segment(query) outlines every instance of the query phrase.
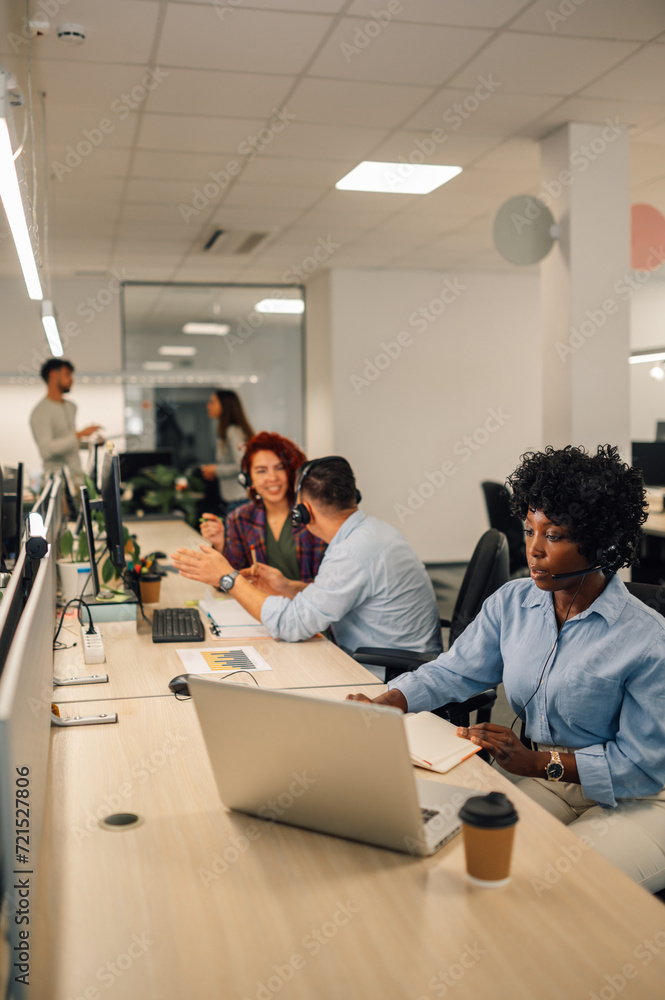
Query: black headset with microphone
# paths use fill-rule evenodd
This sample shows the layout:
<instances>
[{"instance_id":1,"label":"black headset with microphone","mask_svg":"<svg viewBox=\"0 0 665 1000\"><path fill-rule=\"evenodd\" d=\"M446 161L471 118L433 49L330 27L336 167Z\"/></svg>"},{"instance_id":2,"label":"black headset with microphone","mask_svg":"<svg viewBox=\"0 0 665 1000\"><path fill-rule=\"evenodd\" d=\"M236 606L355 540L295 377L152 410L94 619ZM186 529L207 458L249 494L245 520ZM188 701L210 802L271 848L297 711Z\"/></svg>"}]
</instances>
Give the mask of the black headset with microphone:
<instances>
[{"instance_id":1,"label":"black headset with microphone","mask_svg":"<svg viewBox=\"0 0 665 1000\"><path fill-rule=\"evenodd\" d=\"M296 499L300 491L304 480L313 471L313 469L325 462L336 461L344 464L346 468L350 473L354 480L355 486L355 478L349 463L346 459L341 456L329 456L308 461L304 464L299 471L295 491ZM309 510L303 503L296 503L291 511L291 522L292 526L296 527L310 523L311 517ZM362 496L357 487L355 487L355 501L357 505L361 502Z\"/></svg>"},{"instance_id":2,"label":"black headset with microphone","mask_svg":"<svg viewBox=\"0 0 665 1000\"><path fill-rule=\"evenodd\" d=\"M551 579L558 580L584 576L597 571L605 571L615 572L618 567L617 563L620 558L620 553L617 545L613 543L605 548L598 548L596 555L596 565L590 564L587 568L566 573L552 574Z\"/></svg>"}]
</instances>

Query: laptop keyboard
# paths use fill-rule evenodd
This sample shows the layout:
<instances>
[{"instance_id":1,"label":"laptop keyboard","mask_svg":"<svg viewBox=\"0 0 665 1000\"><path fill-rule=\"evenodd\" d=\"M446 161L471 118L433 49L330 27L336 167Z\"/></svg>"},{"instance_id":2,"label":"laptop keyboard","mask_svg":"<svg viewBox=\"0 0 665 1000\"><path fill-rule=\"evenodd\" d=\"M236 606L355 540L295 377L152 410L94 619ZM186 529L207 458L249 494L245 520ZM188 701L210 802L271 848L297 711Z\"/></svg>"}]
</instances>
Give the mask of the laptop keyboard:
<instances>
[{"instance_id":1,"label":"laptop keyboard","mask_svg":"<svg viewBox=\"0 0 665 1000\"><path fill-rule=\"evenodd\" d=\"M421 806L421 810L423 823L427 823L435 816L439 815L439 811L422 807Z\"/></svg>"}]
</instances>

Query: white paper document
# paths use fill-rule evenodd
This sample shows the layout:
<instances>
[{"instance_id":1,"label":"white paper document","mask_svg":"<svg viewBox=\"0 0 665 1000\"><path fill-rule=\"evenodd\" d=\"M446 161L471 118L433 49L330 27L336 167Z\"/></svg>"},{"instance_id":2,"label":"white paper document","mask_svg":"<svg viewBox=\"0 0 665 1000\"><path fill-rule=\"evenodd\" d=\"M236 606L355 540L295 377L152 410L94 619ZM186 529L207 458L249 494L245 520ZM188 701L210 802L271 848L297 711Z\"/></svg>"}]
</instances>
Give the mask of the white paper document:
<instances>
[{"instance_id":1,"label":"white paper document","mask_svg":"<svg viewBox=\"0 0 665 1000\"><path fill-rule=\"evenodd\" d=\"M251 615L236 601L230 598L216 597L210 593L199 601L199 608L220 630L219 639L250 638L269 638L270 634L267 628Z\"/></svg>"},{"instance_id":2,"label":"white paper document","mask_svg":"<svg viewBox=\"0 0 665 1000\"><path fill-rule=\"evenodd\" d=\"M441 773L445 773L461 762L479 751L480 747L457 735L457 727L445 720L429 712L421 712L406 715L405 722L407 741L412 762L417 765Z\"/></svg>"},{"instance_id":3,"label":"white paper document","mask_svg":"<svg viewBox=\"0 0 665 1000\"><path fill-rule=\"evenodd\" d=\"M240 646L231 648L220 649L219 647L203 648L183 648L176 651L187 673L205 674L210 673L231 673L238 670L250 670L263 671L273 669L252 646Z\"/></svg>"}]
</instances>

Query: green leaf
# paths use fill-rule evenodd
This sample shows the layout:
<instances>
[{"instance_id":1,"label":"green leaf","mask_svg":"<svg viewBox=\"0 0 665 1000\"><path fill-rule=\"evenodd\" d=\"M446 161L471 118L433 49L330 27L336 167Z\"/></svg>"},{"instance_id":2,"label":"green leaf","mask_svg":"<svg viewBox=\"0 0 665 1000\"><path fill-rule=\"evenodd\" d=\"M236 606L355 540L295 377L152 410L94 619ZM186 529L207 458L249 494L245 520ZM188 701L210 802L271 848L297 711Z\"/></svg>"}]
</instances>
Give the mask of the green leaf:
<instances>
[{"instance_id":1,"label":"green leaf","mask_svg":"<svg viewBox=\"0 0 665 1000\"><path fill-rule=\"evenodd\" d=\"M98 493L95 485L91 478L86 474L84 472L84 481L88 491L90 499L94 500L98 498Z\"/></svg>"},{"instance_id":2,"label":"green leaf","mask_svg":"<svg viewBox=\"0 0 665 1000\"><path fill-rule=\"evenodd\" d=\"M106 584L116 576L115 569L110 559L111 558L107 558L102 566L101 572L102 576L102 581Z\"/></svg>"},{"instance_id":3,"label":"green leaf","mask_svg":"<svg viewBox=\"0 0 665 1000\"><path fill-rule=\"evenodd\" d=\"M73 552L74 540L72 532L69 529L62 534L60 541L60 557L62 558L71 557Z\"/></svg>"},{"instance_id":4,"label":"green leaf","mask_svg":"<svg viewBox=\"0 0 665 1000\"><path fill-rule=\"evenodd\" d=\"M85 529L83 529L79 532L76 559L77 562L85 562L89 560L89 548L87 536Z\"/></svg>"}]
</instances>

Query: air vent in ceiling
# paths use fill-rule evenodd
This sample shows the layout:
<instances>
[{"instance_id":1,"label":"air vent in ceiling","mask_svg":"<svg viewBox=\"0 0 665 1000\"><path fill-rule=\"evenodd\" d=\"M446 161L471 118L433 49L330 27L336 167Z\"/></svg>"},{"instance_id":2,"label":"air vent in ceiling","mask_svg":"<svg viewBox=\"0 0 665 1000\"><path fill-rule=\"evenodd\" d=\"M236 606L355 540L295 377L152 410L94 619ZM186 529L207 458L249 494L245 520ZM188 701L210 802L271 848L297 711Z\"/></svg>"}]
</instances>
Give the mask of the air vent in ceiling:
<instances>
[{"instance_id":1,"label":"air vent in ceiling","mask_svg":"<svg viewBox=\"0 0 665 1000\"><path fill-rule=\"evenodd\" d=\"M250 253L269 236L269 232L254 232L226 230L220 228L213 231L203 247L204 252L219 254L227 256L245 255Z\"/></svg>"}]
</instances>

